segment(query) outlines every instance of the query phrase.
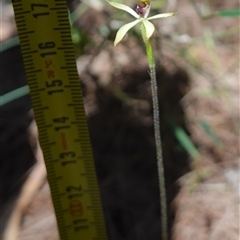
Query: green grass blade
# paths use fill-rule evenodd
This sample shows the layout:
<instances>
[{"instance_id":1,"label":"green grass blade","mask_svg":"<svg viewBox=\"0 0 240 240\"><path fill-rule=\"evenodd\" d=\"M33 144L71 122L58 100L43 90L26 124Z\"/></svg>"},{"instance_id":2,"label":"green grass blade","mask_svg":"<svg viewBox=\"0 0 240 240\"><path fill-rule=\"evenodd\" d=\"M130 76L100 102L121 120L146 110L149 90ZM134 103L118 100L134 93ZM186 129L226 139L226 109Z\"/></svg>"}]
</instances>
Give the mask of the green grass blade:
<instances>
[{"instance_id":1,"label":"green grass blade","mask_svg":"<svg viewBox=\"0 0 240 240\"><path fill-rule=\"evenodd\" d=\"M218 15L222 17L240 17L240 9L228 9L226 10L221 10L217 12Z\"/></svg>"},{"instance_id":2,"label":"green grass blade","mask_svg":"<svg viewBox=\"0 0 240 240\"><path fill-rule=\"evenodd\" d=\"M2 106L10 102L19 98L28 94L29 94L29 89L28 85L21 87L12 91L1 96L0 97L0 106Z\"/></svg>"},{"instance_id":3,"label":"green grass blade","mask_svg":"<svg viewBox=\"0 0 240 240\"><path fill-rule=\"evenodd\" d=\"M178 126L172 122L171 125L173 127L173 131L176 138L183 149L194 159L198 159L200 155L200 154L197 148L189 137L184 129Z\"/></svg>"},{"instance_id":4,"label":"green grass blade","mask_svg":"<svg viewBox=\"0 0 240 240\"><path fill-rule=\"evenodd\" d=\"M198 157L200 155L198 150L189 137L183 129L179 127L176 127L174 131L175 135L179 142L182 147L194 158Z\"/></svg>"},{"instance_id":5,"label":"green grass blade","mask_svg":"<svg viewBox=\"0 0 240 240\"><path fill-rule=\"evenodd\" d=\"M221 147L222 145L222 144L217 135L213 130L209 124L205 121L204 120L200 120L200 123L202 127L207 134L211 139L217 147Z\"/></svg>"},{"instance_id":6,"label":"green grass blade","mask_svg":"<svg viewBox=\"0 0 240 240\"><path fill-rule=\"evenodd\" d=\"M0 43L0 53L9 49L18 45L19 45L19 39L18 37L14 37L6 41Z\"/></svg>"}]
</instances>

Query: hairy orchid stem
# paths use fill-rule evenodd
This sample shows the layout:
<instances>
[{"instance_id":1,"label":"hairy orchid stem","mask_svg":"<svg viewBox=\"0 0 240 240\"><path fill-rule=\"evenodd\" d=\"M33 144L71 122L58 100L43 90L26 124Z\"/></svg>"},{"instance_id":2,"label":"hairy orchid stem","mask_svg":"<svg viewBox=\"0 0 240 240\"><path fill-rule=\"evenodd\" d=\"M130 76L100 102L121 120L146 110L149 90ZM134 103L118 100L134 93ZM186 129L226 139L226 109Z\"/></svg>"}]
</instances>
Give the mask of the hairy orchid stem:
<instances>
[{"instance_id":1,"label":"hairy orchid stem","mask_svg":"<svg viewBox=\"0 0 240 240\"><path fill-rule=\"evenodd\" d=\"M142 36L146 49L147 57L149 65L150 70L151 86L152 94L153 110L154 128L155 140L157 155L158 172L159 180L160 194L161 216L162 236L162 240L168 240L167 211L166 193L165 188L164 167L163 163L162 150L161 140L160 129L159 106L158 101L158 97L157 84L156 77L155 62L151 44L147 38L146 29L143 23L142 22L141 28L142 32Z\"/></svg>"}]
</instances>

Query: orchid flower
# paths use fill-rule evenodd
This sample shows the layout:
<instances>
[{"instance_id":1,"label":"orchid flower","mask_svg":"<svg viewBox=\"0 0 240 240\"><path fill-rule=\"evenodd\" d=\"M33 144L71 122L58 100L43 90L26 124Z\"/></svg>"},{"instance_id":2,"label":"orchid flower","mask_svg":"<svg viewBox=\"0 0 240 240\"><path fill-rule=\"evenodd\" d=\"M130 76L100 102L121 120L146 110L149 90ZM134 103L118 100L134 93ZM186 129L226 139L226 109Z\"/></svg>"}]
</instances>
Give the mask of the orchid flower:
<instances>
[{"instance_id":1,"label":"orchid flower","mask_svg":"<svg viewBox=\"0 0 240 240\"><path fill-rule=\"evenodd\" d=\"M114 43L115 46L120 42L129 30L137 24L141 22L141 28L143 41L145 45L148 62L150 71L151 87L152 93L153 111L154 133L155 137L156 151L158 172L160 193L161 217L161 224L162 240L168 240L168 231L167 208L167 203L165 186L164 169L163 159L162 152L162 143L160 133L160 122L158 98L157 83L155 64L154 56L151 44L149 40L153 33L155 29L154 25L149 21L154 19L168 17L175 15L175 12L169 13L158 14L152 17L148 17L150 10L151 5L149 0L139 0L139 4L137 6L135 11L131 8L123 4L113 2L106 0L109 4L118 9L124 10L136 18L133 22L128 23L124 25L118 30Z\"/></svg>"},{"instance_id":2,"label":"orchid flower","mask_svg":"<svg viewBox=\"0 0 240 240\"><path fill-rule=\"evenodd\" d=\"M150 5L150 0L140 0L139 3L136 8L136 11L124 4L117 3L115 2L107 1L109 4L118 9L123 10L127 12L137 19L133 21L122 26L118 31L114 42L114 46L116 46L123 38L130 29L139 23L141 23L145 26L146 30L146 35L148 39L151 37L155 29L154 25L148 20L151 20L161 18L169 17L175 15L175 12L159 14L155 15L151 17L148 17L150 11L151 3Z\"/></svg>"}]
</instances>

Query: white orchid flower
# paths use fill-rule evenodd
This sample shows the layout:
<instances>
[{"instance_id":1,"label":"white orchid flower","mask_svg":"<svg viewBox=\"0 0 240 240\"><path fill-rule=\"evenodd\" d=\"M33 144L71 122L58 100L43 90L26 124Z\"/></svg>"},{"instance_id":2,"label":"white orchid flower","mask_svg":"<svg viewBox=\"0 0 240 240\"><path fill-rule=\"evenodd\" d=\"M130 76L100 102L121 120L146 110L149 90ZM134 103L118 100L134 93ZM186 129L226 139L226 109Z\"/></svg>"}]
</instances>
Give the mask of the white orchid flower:
<instances>
[{"instance_id":1,"label":"white orchid flower","mask_svg":"<svg viewBox=\"0 0 240 240\"><path fill-rule=\"evenodd\" d=\"M109 4L118 9L123 10L127 12L137 19L133 21L122 26L118 31L114 42L114 46L116 46L123 38L130 29L139 23L141 23L145 26L147 38L149 39L152 35L155 29L154 25L148 20L151 20L161 18L170 17L176 14L175 12L159 14L149 17L148 16L150 9L150 1L148 0L140 0L140 4L137 6L136 11L124 4L117 3L115 2L107 1Z\"/></svg>"}]
</instances>

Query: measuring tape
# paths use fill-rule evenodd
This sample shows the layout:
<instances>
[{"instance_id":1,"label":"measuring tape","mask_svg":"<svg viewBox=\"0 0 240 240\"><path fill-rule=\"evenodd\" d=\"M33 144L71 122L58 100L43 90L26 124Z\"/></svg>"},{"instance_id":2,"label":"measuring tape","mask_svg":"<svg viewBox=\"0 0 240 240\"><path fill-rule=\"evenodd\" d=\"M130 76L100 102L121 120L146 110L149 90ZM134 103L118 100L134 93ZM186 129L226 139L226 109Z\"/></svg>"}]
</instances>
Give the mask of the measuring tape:
<instances>
[{"instance_id":1,"label":"measuring tape","mask_svg":"<svg viewBox=\"0 0 240 240\"><path fill-rule=\"evenodd\" d=\"M30 88L30 93L35 117L39 131L39 139L43 152L48 175L48 179L56 215L61 240L107 240L106 233L95 169L82 97L80 86L78 73L76 67L75 55L71 37L66 0L12 0L14 9L27 80Z\"/></svg>"}]
</instances>

